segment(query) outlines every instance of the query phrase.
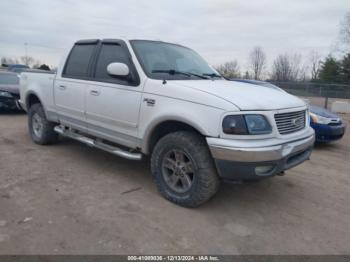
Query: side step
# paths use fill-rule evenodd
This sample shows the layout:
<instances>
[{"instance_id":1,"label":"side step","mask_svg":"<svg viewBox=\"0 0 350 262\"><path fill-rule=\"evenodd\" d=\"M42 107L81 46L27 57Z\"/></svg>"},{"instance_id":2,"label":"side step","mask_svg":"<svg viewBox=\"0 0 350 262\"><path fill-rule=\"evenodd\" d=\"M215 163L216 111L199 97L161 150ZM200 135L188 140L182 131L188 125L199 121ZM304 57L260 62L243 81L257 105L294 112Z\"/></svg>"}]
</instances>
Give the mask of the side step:
<instances>
[{"instance_id":1,"label":"side step","mask_svg":"<svg viewBox=\"0 0 350 262\"><path fill-rule=\"evenodd\" d=\"M71 138L81 142L88 145L88 146L95 147L113 154L130 160L141 160L142 158L142 154L140 153L133 153L114 146L106 144L100 141L89 138L82 135L69 130L66 130L64 127L60 126L55 126L54 131L63 136Z\"/></svg>"}]
</instances>

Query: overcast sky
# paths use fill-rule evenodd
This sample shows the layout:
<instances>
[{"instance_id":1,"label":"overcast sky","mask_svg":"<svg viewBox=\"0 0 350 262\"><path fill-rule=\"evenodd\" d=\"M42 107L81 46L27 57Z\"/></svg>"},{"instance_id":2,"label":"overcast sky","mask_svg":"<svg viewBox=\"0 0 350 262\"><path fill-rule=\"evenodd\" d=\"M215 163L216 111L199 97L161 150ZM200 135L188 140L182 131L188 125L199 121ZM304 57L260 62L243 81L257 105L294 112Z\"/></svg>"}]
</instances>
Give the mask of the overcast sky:
<instances>
[{"instance_id":1,"label":"overcast sky","mask_svg":"<svg viewBox=\"0 0 350 262\"><path fill-rule=\"evenodd\" d=\"M214 65L237 58L243 70L246 65L249 51L255 46L263 46L270 64L279 53L300 53L306 57L313 49L325 56L331 52L338 33L339 21L350 8L350 0L292 0L179 0L175 1L159 0L138 1L134 0L101 0L97 1L89 0L2 0L0 4L0 56L18 57L24 55L25 50L24 43L28 43L28 54L51 65L57 65L64 48L69 48L75 40L87 38L116 38L120 36L135 38L155 39L179 43L191 47L197 51L208 61Z\"/></svg>"}]
</instances>

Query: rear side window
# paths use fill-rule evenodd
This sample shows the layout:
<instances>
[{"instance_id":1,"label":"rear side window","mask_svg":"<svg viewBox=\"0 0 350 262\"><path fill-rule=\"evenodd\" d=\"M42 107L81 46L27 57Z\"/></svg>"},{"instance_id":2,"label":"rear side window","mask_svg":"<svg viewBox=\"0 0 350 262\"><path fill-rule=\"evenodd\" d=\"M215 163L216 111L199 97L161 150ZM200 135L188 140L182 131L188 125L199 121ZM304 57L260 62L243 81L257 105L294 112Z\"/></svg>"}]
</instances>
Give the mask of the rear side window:
<instances>
[{"instance_id":1,"label":"rear side window","mask_svg":"<svg viewBox=\"0 0 350 262\"><path fill-rule=\"evenodd\" d=\"M118 81L116 78L108 74L107 70L107 66L111 63L116 62L124 63L128 65L130 69L130 64L129 62L128 55L123 47L117 44L102 44L100 53L97 61L96 68L95 78L99 80L109 80Z\"/></svg>"},{"instance_id":2,"label":"rear side window","mask_svg":"<svg viewBox=\"0 0 350 262\"><path fill-rule=\"evenodd\" d=\"M94 51L96 45L94 44L79 44L74 46L69 56L64 70L63 75L69 77L75 77L73 78L80 77L86 77L88 76L89 64Z\"/></svg>"}]
</instances>

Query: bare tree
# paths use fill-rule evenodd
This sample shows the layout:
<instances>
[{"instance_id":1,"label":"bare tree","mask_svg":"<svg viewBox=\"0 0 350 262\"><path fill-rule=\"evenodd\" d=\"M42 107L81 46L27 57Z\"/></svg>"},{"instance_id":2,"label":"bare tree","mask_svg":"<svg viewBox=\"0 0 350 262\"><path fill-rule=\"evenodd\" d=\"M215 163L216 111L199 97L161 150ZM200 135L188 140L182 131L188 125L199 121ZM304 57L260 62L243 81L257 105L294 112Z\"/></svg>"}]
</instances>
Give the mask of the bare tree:
<instances>
[{"instance_id":1,"label":"bare tree","mask_svg":"<svg viewBox=\"0 0 350 262\"><path fill-rule=\"evenodd\" d=\"M260 80L265 69L266 63L266 56L262 48L260 47L254 47L252 51L250 52L249 57L249 67L252 72L253 78L256 80Z\"/></svg>"},{"instance_id":2,"label":"bare tree","mask_svg":"<svg viewBox=\"0 0 350 262\"><path fill-rule=\"evenodd\" d=\"M37 60L33 63L32 68L34 69L38 69L42 64L39 60Z\"/></svg>"},{"instance_id":3,"label":"bare tree","mask_svg":"<svg viewBox=\"0 0 350 262\"><path fill-rule=\"evenodd\" d=\"M280 55L274 60L272 68L272 73L271 78L276 81L288 81L288 80L290 73L290 66L289 59L287 55Z\"/></svg>"},{"instance_id":4,"label":"bare tree","mask_svg":"<svg viewBox=\"0 0 350 262\"><path fill-rule=\"evenodd\" d=\"M248 71L247 70L244 74L244 79L251 79L251 77Z\"/></svg>"},{"instance_id":5,"label":"bare tree","mask_svg":"<svg viewBox=\"0 0 350 262\"><path fill-rule=\"evenodd\" d=\"M32 57L28 56L23 56L19 58L21 59L16 58L4 57L3 57L0 59L1 65L15 64L19 64L22 63L29 66L30 67L35 68L39 67L43 63L36 59Z\"/></svg>"},{"instance_id":6,"label":"bare tree","mask_svg":"<svg viewBox=\"0 0 350 262\"><path fill-rule=\"evenodd\" d=\"M303 82L310 81L309 70L309 66L306 64L304 64L300 66L299 77L298 75L298 80L303 81Z\"/></svg>"},{"instance_id":7,"label":"bare tree","mask_svg":"<svg viewBox=\"0 0 350 262\"><path fill-rule=\"evenodd\" d=\"M280 81L295 81L299 80L300 76L302 76L301 57L300 55L296 54L291 56L287 54L283 54L285 55L279 55L275 60L273 64L271 77L273 80Z\"/></svg>"},{"instance_id":8,"label":"bare tree","mask_svg":"<svg viewBox=\"0 0 350 262\"><path fill-rule=\"evenodd\" d=\"M339 36L341 43L345 45L345 47L349 52L350 48L350 12L347 12L342 20L340 24Z\"/></svg>"},{"instance_id":9,"label":"bare tree","mask_svg":"<svg viewBox=\"0 0 350 262\"><path fill-rule=\"evenodd\" d=\"M311 79L314 80L318 79L321 63L321 57L319 53L317 51L313 50L310 54L309 58L311 70Z\"/></svg>"},{"instance_id":10,"label":"bare tree","mask_svg":"<svg viewBox=\"0 0 350 262\"><path fill-rule=\"evenodd\" d=\"M22 63L28 66L30 66L36 63L35 59L33 57L27 56L21 56L20 59Z\"/></svg>"},{"instance_id":11,"label":"bare tree","mask_svg":"<svg viewBox=\"0 0 350 262\"><path fill-rule=\"evenodd\" d=\"M18 59L15 58L3 57L1 59L1 64L7 65L8 64L17 64L19 63Z\"/></svg>"},{"instance_id":12,"label":"bare tree","mask_svg":"<svg viewBox=\"0 0 350 262\"><path fill-rule=\"evenodd\" d=\"M216 69L219 73L225 77L230 78L239 78L240 76L240 71L238 63L235 59L234 61L227 62L216 67Z\"/></svg>"},{"instance_id":13,"label":"bare tree","mask_svg":"<svg viewBox=\"0 0 350 262\"><path fill-rule=\"evenodd\" d=\"M291 72L290 79L291 81L295 81L300 80L303 76L303 70L305 73L305 69L302 65L302 56L299 54L295 54L291 56L290 57Z\"/></svg>"}]
</instances>

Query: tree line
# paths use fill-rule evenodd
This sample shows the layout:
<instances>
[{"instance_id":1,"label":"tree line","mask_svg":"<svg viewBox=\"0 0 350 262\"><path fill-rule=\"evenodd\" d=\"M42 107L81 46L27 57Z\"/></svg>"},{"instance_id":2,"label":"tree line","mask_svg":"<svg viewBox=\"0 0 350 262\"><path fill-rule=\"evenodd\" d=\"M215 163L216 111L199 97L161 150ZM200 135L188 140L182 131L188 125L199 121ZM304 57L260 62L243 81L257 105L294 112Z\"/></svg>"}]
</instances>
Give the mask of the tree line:
<instances>
[{"instance_id":1,"label":"tree line","mask_svg":"<svg viewBox=\"0 0 350 262\"><path fill-rule=\"evenodd\" d=\"M276 57L268 69L267 58L263 48L258 46L253 48L249 54L247 70L242 72L237 60L228 61L215 67L217 71L227 78L240 78L260 80L268 80L281 82L296 81L309 81L329 83L350 84L350 11L344 17L340 24L340 28L337 43L337 49L343 54L339 59L331 55L323 58L316 51L312 51L303 61L301 54L281 54Z\"/></svg>"},{"instance_id":2,"label":"tree line","mask_svg":"<svg viewBox=\"0 0 350 262\"><path fill-rule=\"evenodd\" d=\"M35 69L50 70L50 67L44 63L41 62L41 61L34 58L30 56L21 56L20 58L2 57L1 56L0 62L1 66L4 66L12 64L23 64L28 66L31 68Z\"/></svg>"}]
</instances>

